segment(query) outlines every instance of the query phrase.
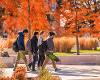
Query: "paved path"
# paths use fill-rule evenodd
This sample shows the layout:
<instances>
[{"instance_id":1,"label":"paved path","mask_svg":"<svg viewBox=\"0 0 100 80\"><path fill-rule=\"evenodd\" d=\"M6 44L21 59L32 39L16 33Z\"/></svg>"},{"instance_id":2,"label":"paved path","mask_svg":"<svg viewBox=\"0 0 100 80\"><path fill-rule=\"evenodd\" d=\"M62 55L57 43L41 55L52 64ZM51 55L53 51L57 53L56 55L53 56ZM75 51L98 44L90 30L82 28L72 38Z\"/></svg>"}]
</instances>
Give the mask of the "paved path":
<instances>
[{"instance_id":1,"label":"paved path","mask_svg":"<svg viewBox=\"0 0 100 80\"><path fill-rule=\"evenodd\" d=\"M54 70L51 65L48 65L47 67L49 70L50 71L53 73L51 74L58 75L60 76L62 80L100 80L100 66L93 66L91 65L92 66L87 65L89 66L85 65L58 65L58 68L62 69L56 72ZM5 75L7 76L11 76L12 72L13 74L13 69L12 68L8 68L6 69L5 70ZM27 72L27 76L30 77L38 76L37 75L38 72L34 72L30 71L32 72Z\"/></svg>"}]
</instances>

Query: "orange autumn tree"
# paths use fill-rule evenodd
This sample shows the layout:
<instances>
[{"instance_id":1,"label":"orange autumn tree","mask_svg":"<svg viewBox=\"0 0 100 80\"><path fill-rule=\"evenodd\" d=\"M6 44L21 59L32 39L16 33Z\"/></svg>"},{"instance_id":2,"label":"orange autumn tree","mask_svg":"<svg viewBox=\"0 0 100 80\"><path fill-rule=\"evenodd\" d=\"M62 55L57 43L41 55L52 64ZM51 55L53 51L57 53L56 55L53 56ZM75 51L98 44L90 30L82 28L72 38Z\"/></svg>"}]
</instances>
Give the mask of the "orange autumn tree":
<instances>
[{"instance_id":1,"label":"orange autumn tree","mask_svg":"<svg viewBox=\"0 0 100 80\"><path fill-rule=\"evenodd\" d=\"M29 3L28 0L0 0L0 5L5 8L5 15L3 16L6 16L6 20L4 22L3 26L4 30L5 30L10 33L15 32L19 30L21 30L25 28L29 28L29 23L31 27L30 26L31 30L47 30L51 27L49 27L49 23L48 22L45 14L48 10L49 9L44 6L44 1L42 0L29 0ZM30 12L28 12L29 10L30 8Z\"/></svg>"},{"instance_id":2,"label":"orange autumn tree","mask_svg":"<svg viewBox=\"0 0 100 80\"><path fill-rule=\"evenodd\" d=\"M61 16L60 20L61 19L66 22L63 23L65 23L64 28L66 29L66 33L71 34L78 32L80 34L91 33L89 34L93 33L93 34L97 32L100 32L99 23L100 25L100 19L99 15L100 16L99 1L100 0L66 0L66 4L65 2L66 7L62 7L61 10ZM77 10L77 14L76 16L76 12ZM77 26L76 28L76 24L77 22Z\"/></svg>"},{"instance_id":3,"label":"orange autumn tree","mask_svg":"<svg viewBox=\"0 0 100 80\"><path fill-rule=\"evenodd\" d=\"M70 34L77 33L75 32L76 30L75 23L76 19L75 10L75 6L76 6L77 6L77 22L78 26L77 27L79 30L81 34L88 32L92 33L97 31L98 30L99 32L99 20L100 18L98 17L99 15L99 0L47 0L46 1L44 0L0 0L0 5L5 8L5 12L6 20L4 21L3 28L10 33L15 32L19 31L17 30L23 30L21 29L29 27L33 30L41 30L47 29L56 31L59 35L60 34L65 32L65 36L67 33L68 35ZM89 26L93 26L93 27L87 27ZM76 1L76 5L74 2ZM92 24L96 24L94 26Z\"/></svg>"},{"instance_id":4,"label":"orange autumn tree","mask_svg":"<svg viewBox=\"0 0 100 80\"><path fill-rule=\"evenodd\" d=\"M45 2L44 0L45 7L46 7L48 11L47 10L46 16L50 26L50 30L55 31L59 37L60 36L61 36L64 29L61 27L60 26L60 17L59 6L57 2L57 0L46 0ZM60 0L58 0L58 1L59 1Z\"/></svg>"},{"instance_id":5,"label":"orange autumn tree","mask_svg":"<svg viewBox=\"0 0 100 80\"><path fill-rule=\"evenodd\" d=\"M99 7L99 5L97 0L92 0L94 1L90 0L66 0L66 8L65 10L62 6L61 10L62 14L61 12L61 18L59 19L63 19L65 20L64 24L65 23L64 27L66 30L66 34L70 35L74 34L76 36L77 52L78 56L79 54L79 38L78 40L79 35L83 35L87 33L91 33L89 34L94 33L92 34L99 32L100 32L99 26L97 25L96 21L97 17L99 20L100 12L98 5ZM96 29L97 27L98 29L98 30Z\"/></svg>"}]
</instances>

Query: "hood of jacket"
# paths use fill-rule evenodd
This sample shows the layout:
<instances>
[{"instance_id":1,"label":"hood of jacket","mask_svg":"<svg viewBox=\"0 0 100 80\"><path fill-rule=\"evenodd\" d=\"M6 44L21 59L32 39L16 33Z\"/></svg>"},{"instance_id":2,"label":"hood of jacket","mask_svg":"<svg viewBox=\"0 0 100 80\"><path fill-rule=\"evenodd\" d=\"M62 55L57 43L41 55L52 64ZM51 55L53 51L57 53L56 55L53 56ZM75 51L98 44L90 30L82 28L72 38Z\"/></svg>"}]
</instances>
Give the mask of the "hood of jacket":
<instances>
[{"instance_id":1,"label":"hood of jacket","mask_svg":"<svg viewBox=\"0 0 100 80\"><path fill-rule=\"evenodd\" d=\"M19 37L23 37L23 35L24 37L23 32L20 32L18 33Z\"/></svg>"}]
</instances>

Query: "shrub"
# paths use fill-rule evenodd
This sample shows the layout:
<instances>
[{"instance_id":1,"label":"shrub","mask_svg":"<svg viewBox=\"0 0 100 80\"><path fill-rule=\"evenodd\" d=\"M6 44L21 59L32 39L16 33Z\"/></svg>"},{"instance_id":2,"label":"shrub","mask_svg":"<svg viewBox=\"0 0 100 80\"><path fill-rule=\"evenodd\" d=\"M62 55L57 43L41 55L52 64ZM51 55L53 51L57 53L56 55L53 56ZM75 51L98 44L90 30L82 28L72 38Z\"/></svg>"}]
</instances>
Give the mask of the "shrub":
<instances>
[{"instance_id":1,"label":"shrub","mask_svg":"<svg viewBox=\"0 0 100 80\"><path fill-rule=\"evenodd\" d=\"M38 76L32 79L33 80L62 80L58 77L60 76L52 76L51 71L50 73L47 69L43 69L41 68Z\"/></svg>"},{"instance_id":2,"label":"shrub","mask_svg":"<svg viewBox=\"0 0 100 80\"><path fill-rule=\"evenodd\" d=\"M12 78L18 79L19 80L26 80L25 76L26 72L26 68L21 66L19 68L18 66L13 74Z\"/></svg>"},{"instance_id":3,"label":"shrub","mask_svg":"<svg viewBox=\"0 0 100 80\"><path fill-rule=\"evenodd\" d=\"M55 51L58 52L60 51L60 40L59 39L61 38L55 38L54 41L55 47Z\"/></svg>"},{"instance_id":4,"label":"shrub","mask_svg":"<svg viewBox=\"0 0 100 80\"><path fill-rule=\"evenodd\" d=\"M98 46L98 39L94 38L80 38L80 43L79 41L80 47L80 49L85 50L94 50L92 49L96 50Z\"/></svg>"},{"instance_id":5,"label":"shrub","mask_svg":"<svg viewBox=\"0 0 100 80\"><path fill-rule=\"evenodd\" d=\"M4 67L7 68L7 65L4 63L2 59L0 59L0 67L1 71L3 67L4 69Z\"/></svg>"},{"instance_id":6,"label":"shrub","mask_svg":"<svg viewBox=\"0 0 100 80\"><path fill-rule=\"evenodd\" d=\"M39 76L39 80L51 80L52 74L46 69L40 69Z\"/></svg>"},{"instance_id":7,"label":"shrub","mask_svg":"<svg viewBox=\"0 0 100 80\"><path fill-rule=\"evenodd\" d=\"M3 40L1 44L0 45L0 50L3 50L5 48L12 48L12 45L15 40L16 39L6 39L8 40Z\"/></svg>"},{"instance_id":8,"label":"shrub","mask_svg":"<svg viewBox=\"0 0 100 80\"><path fill-rule=\"evenodd\" d=\"M55 47L56 52L71 52L71 49L74 47L75 43L75 38L67 37L62 37L60 38L56 38L54 39Z\"/></svg>"},{"instance_id":9,"label":"shrub","mask_svg":"<svg viewBox=\"0 0 100 80\"><path fill-rule=\"evenodd\" d=\"M17 67L11 78L9 77L0 77L0 80L27 80L25 77L26 72L26 68L21 66L19 67Z\"/></svg>"}]
</instances>

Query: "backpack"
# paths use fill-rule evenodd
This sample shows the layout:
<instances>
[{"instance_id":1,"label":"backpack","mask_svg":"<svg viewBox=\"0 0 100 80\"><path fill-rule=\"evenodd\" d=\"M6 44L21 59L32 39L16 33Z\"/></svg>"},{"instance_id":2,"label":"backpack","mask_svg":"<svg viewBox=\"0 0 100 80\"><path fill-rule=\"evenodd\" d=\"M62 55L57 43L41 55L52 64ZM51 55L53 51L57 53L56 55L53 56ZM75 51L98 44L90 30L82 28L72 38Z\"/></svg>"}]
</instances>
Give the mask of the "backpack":
<instances>
[{"instance_id":1,"label":"backpack","mask_svg":"<svg viewBox=\"0 0 100 80\"><path fill-rule=\"evenodd\" d=\"M31 52L32 48L31 41L31 39L29 39L26 44L26 49Z\"/></svg>"},{"instance_id":2,"label":"backpack","mask_svg":"<svg viewBox=\"0 0 100 80\"><path fill-rule=\"evenodd\" d=\"M13 44L13 49L15 52L19 52L18 43L17 44L18 37L15 42Z\"/></svg>"}]
</instances>

